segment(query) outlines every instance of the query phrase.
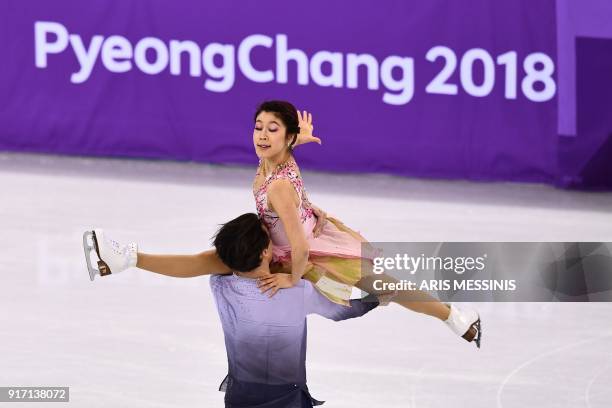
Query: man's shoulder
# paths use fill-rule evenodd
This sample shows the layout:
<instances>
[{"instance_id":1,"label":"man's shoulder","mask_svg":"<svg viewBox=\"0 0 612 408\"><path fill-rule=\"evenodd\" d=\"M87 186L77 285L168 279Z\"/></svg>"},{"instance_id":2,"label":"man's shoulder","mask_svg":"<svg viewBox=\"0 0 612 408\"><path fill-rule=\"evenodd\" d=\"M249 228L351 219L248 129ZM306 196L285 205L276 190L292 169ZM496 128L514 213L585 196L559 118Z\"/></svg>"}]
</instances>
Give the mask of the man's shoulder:
<instances>
[{"instance_id":1,"label":"man's shoulder","mask_svg":"<svg viewBox=\"0 0 612 408\"><path fill-rule=\"evenodd\" d=\"M220 275L214 274L216 275L211 275L210 278L209 282L210 286L213 291L222 287L228 283L234 276L233 274Z\"/></svg>"},{"instance_id":2,"label":"man's shoulder","mask_svg":"<svg viewBox=\"0 0 612 408\"><path fill-rule=\"evenodd\" d=\"M238 277L232 273L229 274L219 275L218 274L210 275L210 283L217 282L229 281L232 280L232 279ZM298 288L302 288L311 287L312 283L304 279L300 279L299 282L294 285L294 287ZM255 282L256 280L257 279L251 278L248 280ZM242 279L246 279L248 278L244 278Z\"/></svg>"},{"instance_id":3,"label":"man's shoulder","mask_svg":"<svg viewBox=\"0 0 612 408\"><path fill-rule=\"evenodd\" d=\"M243 285L251 286L256 285L257 279L252 279L242 278L234 274L228 274L224 275L211 275L209 282L212 290L221 290L223 287L228 288L236 286L245 286ZM313 286L311 282L301 279L292 288L282 289L278 292L286 292L290 293L301 292L309 292L313 290Z\"/></svg>"},{"instance_id":4,"label":"man's shoulder","mask_svg":"<svg viewBox=\"0 0 612 408\"><path fill-rule=\"evenodd\" d=\"M229 277L233 276L233 274L229 274L223 275L214 274L210 276L210 279L211 283L214 282L218 282L228 278Z\"/></svg>"}]
</instances>

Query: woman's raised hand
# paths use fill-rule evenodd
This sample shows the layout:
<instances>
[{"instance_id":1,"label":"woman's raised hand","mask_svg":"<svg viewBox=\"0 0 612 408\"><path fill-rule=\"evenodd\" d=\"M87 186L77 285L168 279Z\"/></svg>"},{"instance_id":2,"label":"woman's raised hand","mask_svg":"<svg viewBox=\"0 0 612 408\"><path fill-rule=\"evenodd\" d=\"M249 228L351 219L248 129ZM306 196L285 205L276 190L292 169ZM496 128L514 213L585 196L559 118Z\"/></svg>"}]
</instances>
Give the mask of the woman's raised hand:
<instances>
[{"instance_id":1,"label":"woman's raised hand","mask_svg":"<svg viewBox=\"0 0 612 408\"><path fill-rule=\"evenodd\" d=\"M306 111L300 112L298 109L297 113L298 115L300 132L297 136L296 142L293 146L314 142L321 144L321 139L312 135L313 130L312 119L312 114Z\"/></svg>"}]
</instances>

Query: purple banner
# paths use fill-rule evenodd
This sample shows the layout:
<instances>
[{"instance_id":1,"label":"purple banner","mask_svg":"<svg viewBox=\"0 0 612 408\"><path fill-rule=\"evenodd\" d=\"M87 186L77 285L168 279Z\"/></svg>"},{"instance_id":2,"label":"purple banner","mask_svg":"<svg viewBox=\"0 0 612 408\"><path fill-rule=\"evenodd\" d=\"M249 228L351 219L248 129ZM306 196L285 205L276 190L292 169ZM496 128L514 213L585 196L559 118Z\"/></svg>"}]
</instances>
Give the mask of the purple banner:
<instances>
[{"instance_id":1,"label":"purple banner","mask_svg":"<svg viewBox=\"0 0 612 408\"><path fill-rule=\"evenodd\" d=\"M559 161L556 1L552 0L492 2L488 0L387 2L374 7L367 1L309 2L307 7L287 7L276 2L185 1L181 2L117 0L30 2L4 1L0 4L0 51L5 58L0 66L0 150L187 160L217 163L256 163L252 142L252 116L257 103L267 99L285 99L313 113L316 136L322 137L323 146L298 147L297 155L304 168L334 171L379 172L422 177L531 181L580 185L574 176L569 184Z\"/></svg>"}]
</instances>

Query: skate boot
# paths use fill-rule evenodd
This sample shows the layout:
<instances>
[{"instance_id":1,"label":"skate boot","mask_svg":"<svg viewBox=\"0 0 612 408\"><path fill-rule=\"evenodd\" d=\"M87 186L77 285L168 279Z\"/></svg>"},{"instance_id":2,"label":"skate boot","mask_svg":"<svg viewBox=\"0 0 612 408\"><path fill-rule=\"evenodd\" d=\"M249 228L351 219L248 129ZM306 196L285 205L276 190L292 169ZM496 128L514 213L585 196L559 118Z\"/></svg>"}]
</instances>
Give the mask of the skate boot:
<instances>
[{"instance_id":1,"label":"skate boot","mask_svg":"<svg viewBox=\"0 0 612 408\"><path fill-rule=\"evenodd\" d=\"M106 237L102 229L95 229L91 231L85 231L83 235L83 245L85 253L86 264L89 272L90 280L94 280L95 275L105 276L112 273L116 274L130 267L136 266L137 258L137 244L135 243L124 245ZM94 252L97 257L97 269L92 266L92 256Z\"/></svg>"},{"instance_id":2,"label":"skate boot","mask_svg":"<svg viewBox=\"0 0 612 408\"><path fill-rule=\"evenodd\" d=\"M470 342L474 341L479 349L480 347L481 335L482 333L479 314L474 310L467 308L462 310L451 304L446 304L450 309L450 314L445 322L453 332L465 339L466 341Z\"/></svg>"}]
</instances>

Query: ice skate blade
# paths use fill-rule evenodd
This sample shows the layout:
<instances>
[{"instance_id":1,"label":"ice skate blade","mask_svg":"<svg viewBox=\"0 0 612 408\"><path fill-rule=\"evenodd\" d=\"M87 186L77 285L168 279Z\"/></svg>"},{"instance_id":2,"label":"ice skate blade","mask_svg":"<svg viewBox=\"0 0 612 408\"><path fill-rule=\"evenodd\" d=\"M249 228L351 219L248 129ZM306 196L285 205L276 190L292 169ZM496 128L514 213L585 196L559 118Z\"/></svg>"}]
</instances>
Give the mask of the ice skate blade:
<instances>
[{"instance_id":1,"label":"ice skate blade","mask_svg":"<svg viewBox=\"0 0 612 408\"><path fill-rule=\"evenodd\" d=\"M109 275L112 272L109 266L100 258L99 247L95 230L91 231L85 231L83 235L83 245L85 253L85 257L88 270L91 282L93 281L96 275L103 276ZM91 258L94 251L98 258L97 262L97 270L92 264Z\"/></svg>"},{"instance_id":2,"label":"ice skate blade","mask_svg":"<svg viewBox=\"0 0 612 408\"><path fill-rule=\"evenodd\" d=\"M95 245L93 238L94 231L85 231L83 234L83 245L85 258L88 271L89 275L91 281L94 281L95 275L100 273L98 270L94 268L91 262L92 251L96 250Z\"/></svg>"},{"instance_id":3,"label":"ice skate blade","mask_svg":"<svg viewBox=\"0 0 612 408\"><path fill-rule=\"evenodd\" d=\"M481 341L482 330L481 325L480 319L478 319L478 320L475 324L478 332L476 337L474 340L474 341L476 344L478 349L480 349Z\"/></svg>"},{"instance_id":4,"label":"ice skate blade","mask_svg":"<svg viewBox=\"0 0 612 408\"><path fill-rule=\"evenodd\" d=\"M473 341L476 345L478 349L480 349L481 341L481 334L482 334L480 318L472 324L466 333L462 336L466 341L471 342Z\"/></svg>"}]
</instances>

